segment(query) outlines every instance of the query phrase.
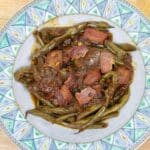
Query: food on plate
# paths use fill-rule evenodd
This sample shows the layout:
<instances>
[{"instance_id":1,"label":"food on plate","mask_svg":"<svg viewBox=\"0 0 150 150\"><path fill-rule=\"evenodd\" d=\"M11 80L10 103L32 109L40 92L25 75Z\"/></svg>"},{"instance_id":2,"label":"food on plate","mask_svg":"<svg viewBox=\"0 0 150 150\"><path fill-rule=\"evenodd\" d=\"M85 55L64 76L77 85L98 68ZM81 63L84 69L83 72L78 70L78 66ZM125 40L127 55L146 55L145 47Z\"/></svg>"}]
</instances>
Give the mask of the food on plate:
<instances>
[{"instance_id":1,"label":"food on plate","mask_svg":"<svg viewBox=\"0 0 150 150\"><path fill-rule=\"evenodd\" d=\"M34 31L34 36L39 47L31 56L31 65L20 69L14 74L16 80L21 82L36 99L36 103L35 108L26 112L26 115L31 114L41 117L46 120L69 128L78 129L80 132L86 129L94 129L107 127L106 119L118 116L120 109L125 105L129 98L130 94L130 85L132 82L134 70L132 64L132 58L130 53L136 49L135 46L128 43L117 43L113 42L113 36L109 29L113 27L106 22L98 22L92 21L90 22L85 22L68 27L49 27Z\"/></svg>"}]
</instances>

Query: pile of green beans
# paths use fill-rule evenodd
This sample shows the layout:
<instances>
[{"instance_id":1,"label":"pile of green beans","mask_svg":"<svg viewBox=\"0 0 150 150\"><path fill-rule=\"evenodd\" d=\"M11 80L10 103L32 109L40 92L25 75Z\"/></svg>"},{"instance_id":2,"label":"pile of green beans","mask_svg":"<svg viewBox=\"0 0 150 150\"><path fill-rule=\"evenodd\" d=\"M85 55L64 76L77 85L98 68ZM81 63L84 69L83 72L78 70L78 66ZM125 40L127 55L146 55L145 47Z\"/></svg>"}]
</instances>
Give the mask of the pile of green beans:
<instances>
[{"instance_id":1,"label":"pile of green beans","mask_svg":"<svg viewBox=\"0 0 150 150\"><path fill-rule=\"evenodd\" d=\"M31 114L42 118L52 123L53 123L66 127L76 129L80 130L78 131L80 132L86 129L93 129L102 128L106 128L108 125L105 121L110 118L115 117L117 117L119 113L119 110L125 105L128 100L130 93L129 95L129 91L127 91L121 98L118 103L110 107L106 106L98 105L95 104L95 105L90 106L83 111L79 112L75 107L71 107L67 108L63 107L57 107L49 105L47 105L44 103L46 105L39 106L38 106L35 108L26 112L26 116L29 114ZM46 102L40 99L38 100L41 100L42 102Z\"/></svg>"}]
</instances>

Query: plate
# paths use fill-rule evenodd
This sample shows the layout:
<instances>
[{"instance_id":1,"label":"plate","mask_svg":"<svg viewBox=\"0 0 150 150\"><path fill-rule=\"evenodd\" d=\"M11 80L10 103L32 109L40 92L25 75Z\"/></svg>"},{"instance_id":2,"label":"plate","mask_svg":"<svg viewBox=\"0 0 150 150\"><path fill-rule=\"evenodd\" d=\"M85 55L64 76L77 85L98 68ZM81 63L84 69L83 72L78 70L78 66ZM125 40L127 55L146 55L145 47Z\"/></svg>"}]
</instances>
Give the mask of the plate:
<instances>
[{"instance_id":1,"label":"plate","mask_svg":"<svg viewBox=\"0 0 150 150\"><path fill-rule=\"evenodd\" d=\"M95 150L100 149L104 150L115 149L133 149L143 142L144 139L149 136L150 130L150 105L149 101L150 91L150 76L149 72L150 66L150 56L149 52L150 44L150 23L142 14L125 1L121 0L44 0L42 1L34 1L16 14L9 22L2 31L0 37L0 111L0 120L2 126L12 138L15 143L19 144L22 149L31 149L35 150L38 149L53 150L57 149L66 150ZM135 71L134 80L131 86L131 95L129 101L121 110L119 117L109 120L109 127L105 129L93 130L87 130L79 134L74 134L74 130L61 127L57 125L53 125L40 118L31 115L25 120L24 115L25 111L34 107L28 92L26 90L22 85L14 80L13 75L14 71L22 66L29 64L29 58L34 40L32 35L32 31L43 26L49 25L54 26L70 25L76 23L89 20L94 20L99 21L104 20L116 27L110 31L114 33L114 40L117 42L132 42L137 44L138 50L137 52L132 53Z\"/></svg>"}]
</instances>

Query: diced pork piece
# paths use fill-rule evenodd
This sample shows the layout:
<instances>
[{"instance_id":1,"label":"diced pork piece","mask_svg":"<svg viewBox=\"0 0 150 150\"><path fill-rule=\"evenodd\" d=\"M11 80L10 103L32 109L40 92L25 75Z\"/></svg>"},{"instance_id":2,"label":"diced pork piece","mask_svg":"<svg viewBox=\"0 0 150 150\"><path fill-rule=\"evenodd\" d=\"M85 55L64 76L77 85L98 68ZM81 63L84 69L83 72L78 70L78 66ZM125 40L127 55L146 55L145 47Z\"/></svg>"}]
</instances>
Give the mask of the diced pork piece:
<instances>
[{"instance_id":1,"label":"diced pork piece","mask_svg":"<svg viewBox=\"0 0 150 150\"><path fill-rule=\"evenodd\" d=\"M84 84L87 85L92 85L93 84L100 79L101 75L99 70L97 69L92 70L88 71L88 72L84 80Z\"/></svg>"},{"instance_id":2,"label":"diced pork piece","mask_svg":"<svg viewBox=\"0 0 150 150\"><path fill-rule=\"evenodd\" d=\"M118 67L117 71L118 77L118 83L122 85L128 84L131 79L132 75L132 71L123 66L119 66L121 67Z\"/></svg>"},{"instance_id":3,"label":"diced pork piece","mask_svg":"<svg viewBox=\"0 0 150 150\"><path fill-rule=\"evenodd\" d=\"M62 59L63 59L62 55L62 51L60 50L55 50L53 51L48 53L48 54L45 61L45 66L47 66L51 67L55 69L60 69L62 64Z\"/></svg>"},{"instance_id":4,"label":"diced pork piece","mask_svg":"<svg viewBox=\"0 0 150 150\"><path fill-rule=\"evenodd\" d=\"M68 103L71 101L72 97L72 95L69 89L66 85L63 85L60 90L60 92L62 95L65 101Z\"/></svg>"},{"instance_id":5,"label":"diced pork piece","mask_svg":"<svg viewBox=\"0 0 150 150\"><path fill-rule=\"evenodd\" d=\"M64 83L69 89L75 88L77 85L75 77L73 73L70 73L69 77L67 79Z\"/></svg>"},{"instance_id":6,"label":"diced pork piece","mask_svg":"<svg viewBox=\"0 0 150 150\"><path fill-rule=\"evenodd\" d=\"M96 84L98 85L93 85L92 88L95 89L97 94L101 93L102 89L100 84Z\"/></svg>"},{"instance_id":7,"label":"diced pork piece","mask_svg":"<svg viewBox=\"0 0 150 150\"><path fill-rule=\"evenodd\" d=\"M82 46L73 46L71 52L72 61L73 60L78 59L82 57L83 58L86 54L88 52L88 48L84 45L80 45Z\"/></svg>"},{"instance_id":8,"label":"diced pork piece","mask_svg":"<svg viewBox=\"0 0 150 150\"><path fill-rule=\"evenodd\" d=\"M111 53L106 51L102 51L104 52L101 52L100 59L100 65L101 71L102 73L106 73L112 70L112 67L114 63L114 55Z\"/></svg>"},{"instance_id":9,"label":"diced pork piece","mask_svg":"<svg viewBox=\"0 0 150 150\"><path fill-rule=\"evenodd\" d=\"M108 35L106 32L100 31L93 28L86 28L83 36L84 38L85 39L86 39L94 43L98 43L103 44L106 39L107 39Z\"/></svg>"},{"instance_id":10,"label":"diced pork piece","mask_svg":"<svg viewBox=\"0 0 150 150\"><path fill-rule=\"evenodd\" d=\"M75 96L81 106L82 105L88 103L91 99L92 101L92 98L96 95L96 91L90 87L88 87L84 89L79 93L76 93Z\"/></svg>"},{"instance_id":11,"label":"diced pork piece","mask_svg":"<svg viewBox=\"0 0 150 150\"><path fill-rule=\"evenodd\" d=\"M87 53L84 58L81 58L75 61L75 63L76 67L81 68L82 67L87 68L91 68L95 67L98 68L99 67L100 69L100 64L99 66L100 60L100 50L97 48L92 47L88 47L89 51Z\"/></svg>"}]
</instances>

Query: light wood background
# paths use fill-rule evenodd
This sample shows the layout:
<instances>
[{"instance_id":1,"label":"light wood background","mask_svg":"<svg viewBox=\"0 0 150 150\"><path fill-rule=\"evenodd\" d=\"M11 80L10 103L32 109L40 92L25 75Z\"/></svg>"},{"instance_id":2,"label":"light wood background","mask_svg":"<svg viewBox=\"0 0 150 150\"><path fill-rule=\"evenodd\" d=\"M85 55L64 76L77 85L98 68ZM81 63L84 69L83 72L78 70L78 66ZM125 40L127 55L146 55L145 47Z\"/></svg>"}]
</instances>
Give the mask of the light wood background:
<instances>
[{"instance_id":1,"label":"light wood background","mask_svg":"<svg viewBox=\"0 0 150 150\"><path fill-rule=\"evenodd\" d=\"M11 17L19 10L27 4L31 2L33 0L0 0L0 29L4 26ZM12 142L10 138L6 135L2 129L0 129L0 150L19 150L18 146ZM129 2L135 6L144 13L144 15L148 17L150 20L150 0L128 0ZM140 150L150 150L150 139L142 145L139 149Z\"/></svg>"}]
</instances>

